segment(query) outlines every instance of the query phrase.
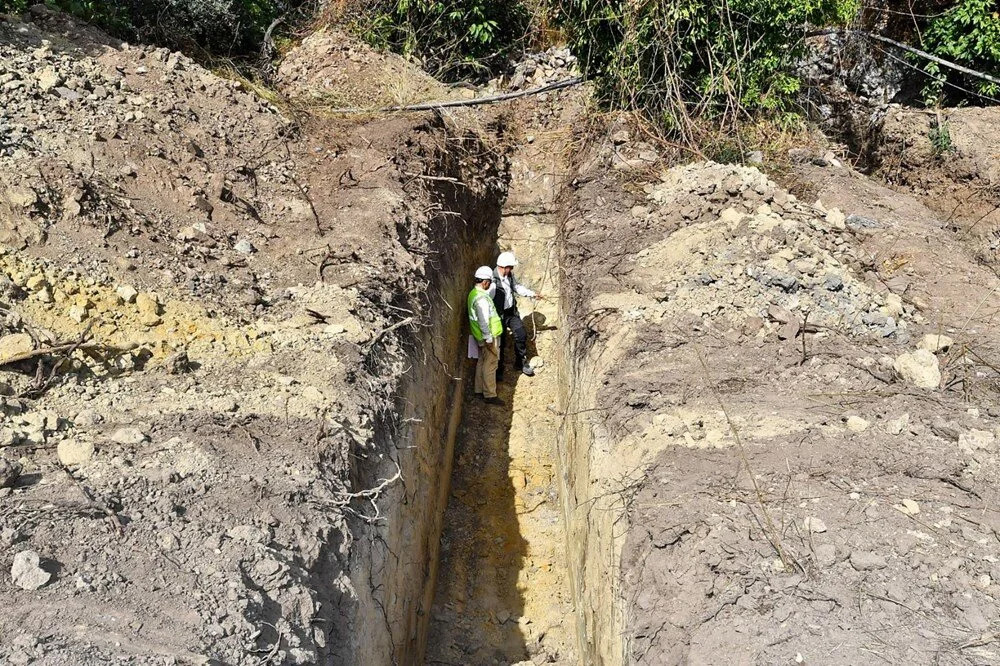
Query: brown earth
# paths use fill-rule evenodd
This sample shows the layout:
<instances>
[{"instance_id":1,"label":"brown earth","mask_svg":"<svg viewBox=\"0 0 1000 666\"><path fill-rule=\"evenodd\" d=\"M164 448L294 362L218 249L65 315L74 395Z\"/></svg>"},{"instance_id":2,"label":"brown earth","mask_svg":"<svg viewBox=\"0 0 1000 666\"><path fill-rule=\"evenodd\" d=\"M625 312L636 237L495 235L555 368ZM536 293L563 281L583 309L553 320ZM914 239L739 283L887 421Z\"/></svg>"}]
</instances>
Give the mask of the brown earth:
<instances>
[{"instance_id":1,"label":"brown earth","mask_svg":"<svg viewBox=\"0 0 1000 666\"><path fill-rule=\"evenodd\" d=\"M989 663L995 660L990 629L996 621L995 493L997 395L993 368L998 343L990 328L997 278L923 205L844 168L803 167L799 175L852 217L796 201L771 183L761 187L753 170L704 166L678 167L663 175L664 185L625 184L631 194L601 175L606 167L600 156L584 167L566 228L564 300L573 299L569 314L572 393L566 407L573 433L562 444L580 463L569 483L569 532L583 534L601 550L621 553L620 570L610 589L581 588L577 606L588 608L587 663ZM894 372L894 357L912 350L923 334L942 332L955 340L937 355L943 377L931 388L914 388ZM839 278L829 284L816 243L843 260ZM590 581L617 574L588 557L575 574ZM794 289L766 278L775 261L798 281ZM895 310L896 328L886 337L885 305ZM818 299L818 288L847 296L831 302ZM685 190L698 195L699 207L685 207ZM736 298L718 298L735 287ZM859 321L880 330L858 330Z\"/></svg>"},{"instance_id":2,"label":"brown earth","mask_svg":"<svg viewBox=\"0 0 1000 666\"><path fill-rule=\"evenodd\" d=\"M418 343L425 321L458 321L442 295L453 296L439 259L454 241L477 251L480 236L493 238L505 181L502 156L473 129L428 114L366 122L292 123L237 83L220 79L182 56L157 49L120 45L63 17L38 9L28 17L0 19L0 119L6 125L0 161L4 211L4 345L53 346L84 339L96 358L75 354L57 375L53 355L3 367L3 455L23 468L13 487L0 489L5 571L20 551L36 552L49 579L38 590L3 581L2 658L9 663L100 663L120 657L142 663L294 663L384 661L381 636L397 630L376 624L380 575L422 579L365 554L382 531L371 515L378 505L348 493L380 486L392 502L419 502L430 489L411 482L404 491L392 470L415 474L416 459L397 434L413 416L399 401L413 388L404 358ZM446 366L424 370L422 389L451 380Z\"/></svg>"},{"instance_id":3,"label":"brown earth","mask_svg":"<svg viewBox=\"0 0 1000 666\"><path fill-rule=\"evenodd\" d=\"M392 56L379 55L333 30L306 38L277 68L282 109L176 53L122 44L41 7L21 17L0 17L0 539L0 658L4 663L463 664L570 663L996 663L997 607L998 351L992 324L1000 285L991 260L995 138L990 110L946 110L952 145L944 154L929 143L929 116L900 109L886 121L880 172L895 190L826 158L797 160L783 176L810 200L800 200L753 168L704 162L664 168L659 151L620 122L587 116L587 92L561 92L483 111L330 118L322 107L376 105L458 95ZM477 403L466 385L464 302L475 266L491 263L501 247L519 254L519 275L551 299L523 307L539 374L505 381L502 408ZM561 78L573 64L556 49L532 62L535 79Z\"/></svg>"}]
</instances>

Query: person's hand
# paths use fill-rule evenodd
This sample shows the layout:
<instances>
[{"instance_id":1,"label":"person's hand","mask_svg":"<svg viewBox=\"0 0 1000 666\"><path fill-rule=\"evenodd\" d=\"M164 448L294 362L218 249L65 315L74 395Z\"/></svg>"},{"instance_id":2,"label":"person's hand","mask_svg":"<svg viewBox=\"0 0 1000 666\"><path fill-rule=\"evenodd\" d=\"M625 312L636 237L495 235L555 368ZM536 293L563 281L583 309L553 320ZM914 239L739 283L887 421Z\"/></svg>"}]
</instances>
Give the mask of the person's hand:
<instances>
[{"instance_id":1,"label":"person's hand","mask_svg":"<svg viewBox=\"0 0 1000 666\"><path fill-rule=\"evenodd\" d=\"M540 293L536 293L534 298L540 301L547 301L547 299L544 295Z\"/></svg>"}]
</instances>

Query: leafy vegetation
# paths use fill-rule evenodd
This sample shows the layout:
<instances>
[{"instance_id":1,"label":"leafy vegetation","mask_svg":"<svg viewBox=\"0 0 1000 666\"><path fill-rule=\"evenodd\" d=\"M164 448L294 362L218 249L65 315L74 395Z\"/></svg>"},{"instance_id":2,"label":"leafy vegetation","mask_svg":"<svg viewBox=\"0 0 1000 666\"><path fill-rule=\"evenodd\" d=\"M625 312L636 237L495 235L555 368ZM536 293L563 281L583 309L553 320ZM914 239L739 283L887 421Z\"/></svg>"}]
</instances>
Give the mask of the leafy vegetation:
<instances>
[{"instance_id":1,"label":"leafy vegetation","mask_svg":"<svg viewBox=\"0 0 1000 666\"><path fill-rule=\"evenodd\" d=\"M259 53L264 33L273 20L302 4L302 0L132 0L125 2L118 0L46 0L45 4L73 14L124 39L156 43L205 55L237 57ZM0 0L0 11L22 11L35 2L31 0Z\"/></svg>"},{"instance_id":2,"label":"leafy vegetation","mask_svg":"<svg viewBox=\"0 0 1000 666\"><path fill-rule=\"evenodd\" d=\"M933 151L936 156L941 157L954 150L950 130L950 126L947 120L936 119L932 123L929 136Z\"/></svg>"},{"instance_id":3,"label":"leafy vegetation","mask_svg":"<svg viewBox=\"0 0 1000 666\"><path fill-rule=\"evenodd\" d=\"M847 23L859 9L858 0L656 0L640 3L623 0L565 0L558 10L572 32L574 44L590 74L599 78L605 99L615 106L642 110L668 132L692 140L699 120L707 120L717 127L734 127L756 112L764 112L779 123L795 123L794 100L801 85L792 68L805 49L801 38L810 26Z\"/></svg>"},{"instance_id":4,"label":"leafy vegetation","mask_svg":"<svg viewBox=\"0 0 1000 666\"><path fill-rule=\"evenodd\" d=\"M371 44L380 48L389 48L404 55L418 58L429 72L443 79L478 78L494 70L519 49L528 31L531 15L527 6L518 0L504 3L487 0L376 0L372 2L358 3L357 14L353 19L357 31Z\"/></svg>"},{"instance_id":5,"label":"leafy vegetation","mask_svg":"<svg viewBox=\"0 0 1000 666\"><path fill-rule=\"evenodd\" d=\"M942 15L933 19L923 35L924 48L934 54L972 69L1000 77L1000 9L995 0L961 0ZM936 63L924 62L921 67L934 77L924 91L925 101L930 105L962 101L976 97L963 92L961 88L992 98L1000 98L1000 86L994 83L944 68Z\"/></svg>"}]
</instances>

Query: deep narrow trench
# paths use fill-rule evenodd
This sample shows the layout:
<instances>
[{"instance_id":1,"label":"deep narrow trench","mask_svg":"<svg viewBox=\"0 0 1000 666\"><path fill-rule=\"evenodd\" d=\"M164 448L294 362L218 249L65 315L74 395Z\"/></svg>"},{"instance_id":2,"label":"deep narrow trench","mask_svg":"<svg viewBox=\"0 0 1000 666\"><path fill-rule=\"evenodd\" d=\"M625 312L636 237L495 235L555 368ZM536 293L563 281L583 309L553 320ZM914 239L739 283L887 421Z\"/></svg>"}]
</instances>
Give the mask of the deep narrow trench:
<instances>
[{"instance_id":1,"label":"deep narrow trench","mask_svg":"<svg viewBox=\"0 0 1000 666\"><path fill-rule=\"evenodd\" d=\"M504 405L487 405L473 395L471 385L465 386L461 422L458 429L433 602L427 640L425 664L511 664L530 659L553 663L576 664L573 613L567 578L563 521L559 501L555 439L558 435L557 298L541 301L519 300L519 308L528 336L528 356L543 361L534 377L523 376L512 367L513 349L507 348L505 375L498 389ZM535 290L555 298L557 291L556 213L552 213L558 185L552 174L561 173L561 152L540 146L516 152L512 160L512 180L507 206L499 232L498 246L515 252L519 259L518 278ZM522 214L521 209L549 212Z\"/></svg>"}]
</instances>

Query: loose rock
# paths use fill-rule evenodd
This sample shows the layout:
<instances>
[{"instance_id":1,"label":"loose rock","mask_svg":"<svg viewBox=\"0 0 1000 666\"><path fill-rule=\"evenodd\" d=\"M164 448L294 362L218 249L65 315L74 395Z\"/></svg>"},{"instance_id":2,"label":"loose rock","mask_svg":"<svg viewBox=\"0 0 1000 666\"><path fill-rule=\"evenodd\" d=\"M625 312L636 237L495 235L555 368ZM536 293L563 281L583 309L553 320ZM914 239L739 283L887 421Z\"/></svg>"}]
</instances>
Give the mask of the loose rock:
<instances>
[{"instance_id":1,"label":"loose rock","mask_svg":"<svg viewBox=\"0 0 1000 666\"><path fill-rule=\"evenodd\" d=\"M40 567L40 556L34 551L26 550L18 553L14 556L11 572L12 581L17 586L24 590L32 591L41 588L51 580L51 574Z\"/></svg>"},{"instance_id":2,"label":"loose rock","mask_svg":"<svg viewBox=\"0 0 1000 666\"><path fill-rule=\"evenodd\" d=\"M85 464L92 459L95 452L95 448L92 442L86 441L68 439L60 442L57 447L57 455L60 461L63 465L70 466Z\"/></svg>"},{"instance_id":3,"label":"loose rock","mask_svg":"<svg viewBox=\"0 0 1000 666\"><path fill-rule=\"evenodd\" d=\"M920 388L933 389L940 385L941 377L938 361L933 353L924 349L919 349L913 352L901 354L894 360L893 367L896 372L903 380Z\"/></svg>"}]
</instances>

